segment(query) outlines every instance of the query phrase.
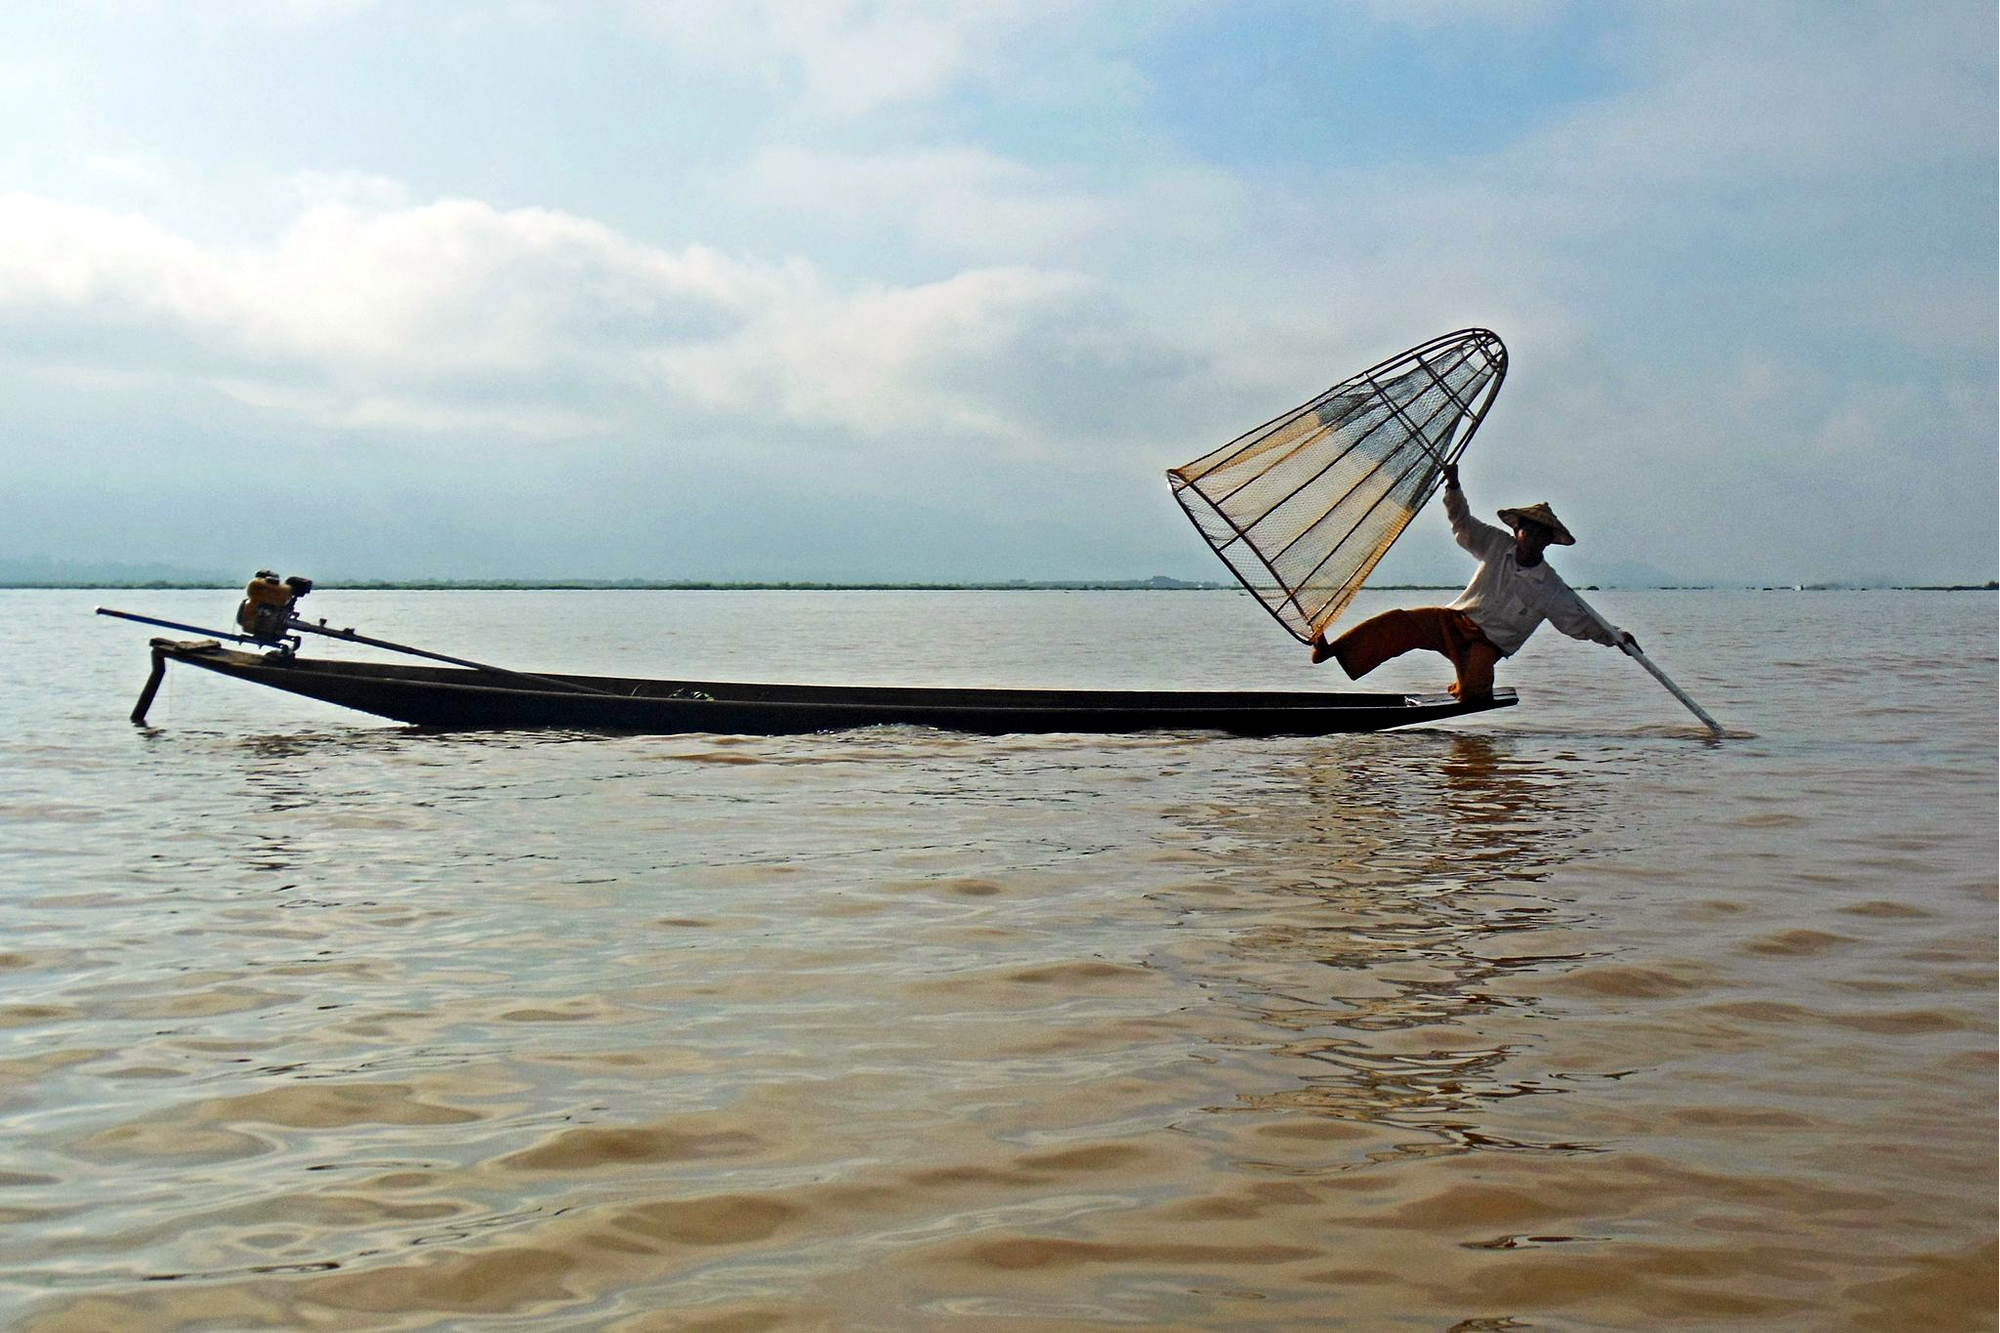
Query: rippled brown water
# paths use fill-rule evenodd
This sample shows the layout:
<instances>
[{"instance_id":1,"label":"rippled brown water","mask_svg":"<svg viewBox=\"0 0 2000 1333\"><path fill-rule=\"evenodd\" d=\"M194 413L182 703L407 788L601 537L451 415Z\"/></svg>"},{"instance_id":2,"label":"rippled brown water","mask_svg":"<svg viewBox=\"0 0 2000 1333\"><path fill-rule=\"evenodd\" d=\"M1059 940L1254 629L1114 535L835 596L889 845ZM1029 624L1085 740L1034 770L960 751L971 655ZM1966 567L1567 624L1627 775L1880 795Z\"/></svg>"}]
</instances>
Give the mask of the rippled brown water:
<instances>
[{"instance_id":1,"label":"rippled brown water","mask_svg":"<svg viewBox=\"0 0 2000 1333\"><path fill-rule=\"evenodd\" d=\"M1186 736L978 739L901 729L784 739L424 736L207 677L172 677L147 731L121 720L144 673L143 633L87 619L91 594L0 593L15 638L0 699L0 1324L29 1330L242 1328L951 1329L1991 1328L1995 1298L1995 599L1990 595L1605 594L1600 600L1740 735L1710 745L1630 663L1550 637L1502 671L1525 704L1444 729L1298 742ZM1100 684L1333 684L1236 595L317 594L323 615L521 666L795 678ZM228 596L120 593L116 600L213 623ZM1436 684L1437 669L1403 662L1387 685Z\"/></svg>"}]
</instances>

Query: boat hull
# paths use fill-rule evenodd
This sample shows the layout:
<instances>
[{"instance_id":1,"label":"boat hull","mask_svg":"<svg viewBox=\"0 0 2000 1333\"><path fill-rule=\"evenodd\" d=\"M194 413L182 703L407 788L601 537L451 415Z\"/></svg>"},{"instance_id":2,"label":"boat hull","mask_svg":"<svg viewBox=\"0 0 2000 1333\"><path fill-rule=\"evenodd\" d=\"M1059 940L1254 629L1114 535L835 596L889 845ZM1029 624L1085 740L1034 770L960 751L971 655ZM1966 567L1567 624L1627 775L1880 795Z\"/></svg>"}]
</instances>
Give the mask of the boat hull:
<instances>
[{"instance_id":1,"label":"boat hull","mask_svg":"<svg viewBox=\"0 0 2000 1333\"><path fill-rule=\"evenodd\" d=\"M153 640L157 666L172 661L416 726L446 730L557 729L633 733L793 734L887 725L921 726L982 734L1213 731L1249 736L1313 735L1375 731L1510 706L1517 701L1512 690L1497 691L1493 699L1466 704L1442 695L1294 692L1046 690L841 686L639 679L541 673L551 685L472 670L245 653L214 643Z\"/></svg>"}]
</instances>

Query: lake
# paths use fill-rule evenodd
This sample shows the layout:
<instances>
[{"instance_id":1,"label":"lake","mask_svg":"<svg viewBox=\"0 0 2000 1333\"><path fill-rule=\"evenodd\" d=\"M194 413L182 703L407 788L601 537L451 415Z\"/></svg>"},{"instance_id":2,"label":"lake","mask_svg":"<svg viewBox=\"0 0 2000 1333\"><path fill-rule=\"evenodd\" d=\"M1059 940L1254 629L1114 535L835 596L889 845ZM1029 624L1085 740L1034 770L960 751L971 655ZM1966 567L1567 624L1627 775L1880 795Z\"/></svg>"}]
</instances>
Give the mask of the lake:
<instances>
[{"instance_id":1,"label":"lake","mask_svg":"<svg viewBox=\"0 0 2000 1333\"><path fill-rule=\"evenodd\" d=\"M1996 596L1992 593L1607 592L1591 596L1732 732L1717 742L1631 661L1545 629L1499 672L1521 706L1383 735L1257 741L1193 734L976 738L903 727L785 738L426 734L176 667L142 729L124 720L146 674L146 628L91 617L96 603L224 626L234 593L6 591L0 740L0 1325L26 1330L267 1329L1507 1330L1993 1328L1996 1272ZM851 683L1437 689L1450 679L1441 658L1408 657L1349 687L1236 592L321 592L304 609L363 632L530 670ZM1426 594L1367 593L1351 618Z\"/></svg>"}]
</instances>

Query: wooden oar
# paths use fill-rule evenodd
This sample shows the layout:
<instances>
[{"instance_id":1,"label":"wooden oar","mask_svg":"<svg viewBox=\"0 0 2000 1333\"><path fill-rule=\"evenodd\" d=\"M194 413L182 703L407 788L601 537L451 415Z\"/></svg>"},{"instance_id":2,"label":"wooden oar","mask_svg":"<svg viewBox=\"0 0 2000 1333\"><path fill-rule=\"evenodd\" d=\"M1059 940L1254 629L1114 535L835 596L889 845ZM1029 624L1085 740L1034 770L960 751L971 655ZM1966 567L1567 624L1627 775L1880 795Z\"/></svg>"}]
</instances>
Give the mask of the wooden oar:
<instances>
[{"instance_id":1,"label":"wooden oar","mask_svg":"<svg viewBox=\"0 0 2000 1333\"><path fill-rule=\"evenodd\" d=\"M352 628L334 629L293 617L288 620L287 629L358 643L469 668L500 676L532 682L556 690L589 694L612 695L613 691L446 655L357 634ZM244 643L269 645L272 641L132 613L105 607L97 607L97 614Z\"/></svg>"},{"instance_id":2,"label":"wooden oar","mask_svg":"<svg viewBox=\"0 0 2000 1333\"><path fill-rule=\"evenodd\" d=\"M1623 652L1635 660L1664 686L1717 736L1725 734L1722 726L1699 705L1641 650L1634 644L1621 642L1619 646Z\"/></svg>"},{"instance_id":3,"label":"wooden oar","mask_svg":"<svg viewBox=\"0 0 2000 1333\"><path fill-rule=\"evenodd\" d=\"M191 632L211 638L254 644L266 642L241 634L176 622L101 606L94 609L96 614L124 619L154 626Z\"/></svg>"},{"instance_id":4,"label":"wooden oar","mask_svg":"<svg viewBox=\"0 0 2000 1333\"><path fill-rule=\"evenodd\" d=\"M1637 662L1668 690L1717 737L1724 735L1724 728L1695 701L1636 645L1628 639L1620 638L1617 643L1620 650ZM1618 629L1579 596L1577 600L1608 633L1619 634Z\"/></svg>"},{"instance_id":5,"label":"wooden oar","mask_svg":"<svg viewBox=\"0 0 2000 1333\"><path fill-rule=\"evenodd\" d=\"M286 626L293 631L315 634L469 668L493 674L532 682L559 690L589 694L612 695L613 691L540 675L512 670L463 658L455 657L358 634L352 628L336 629L328 627L322 622L313 624L292 616Z\"/></svg>"}]
</instances>

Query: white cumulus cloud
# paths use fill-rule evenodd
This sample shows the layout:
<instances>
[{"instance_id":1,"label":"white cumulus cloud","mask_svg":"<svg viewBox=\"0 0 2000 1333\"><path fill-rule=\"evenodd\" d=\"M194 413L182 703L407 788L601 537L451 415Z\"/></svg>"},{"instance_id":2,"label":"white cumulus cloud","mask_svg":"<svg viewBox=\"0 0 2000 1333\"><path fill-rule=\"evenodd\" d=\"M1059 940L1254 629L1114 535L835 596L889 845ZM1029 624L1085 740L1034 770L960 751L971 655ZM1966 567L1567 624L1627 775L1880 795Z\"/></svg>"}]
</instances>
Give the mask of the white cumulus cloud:
<instances>
[{"instance_id":1,"label":"white cumulus cloud","mask_svg":"<svg viewBox=\"0 0 2000 1333\"><path fill-rule=\"evenodd\" d=\"M804 430L873 434L946 430L1023 443L1046 406L1034 391L1093 358L1110 303L1101 290L1072 274L1016 266L973 270L919 285L838 284L807 262L743 259L698 244L670 250L637 242L598 222L549 208L500 209L474 199L412 203L381 182L309 182L304 209L266 245L207 247L143 217L18 193L0 196L0 350L53 376L109 374L191 379L247 404L327 425L559 435L610 425L637 398L651 409L738 419L783 419Z\"/></svg>"}]
</instances>

